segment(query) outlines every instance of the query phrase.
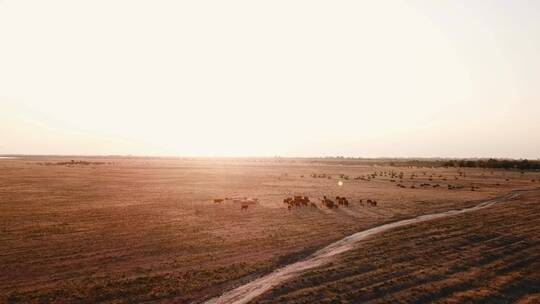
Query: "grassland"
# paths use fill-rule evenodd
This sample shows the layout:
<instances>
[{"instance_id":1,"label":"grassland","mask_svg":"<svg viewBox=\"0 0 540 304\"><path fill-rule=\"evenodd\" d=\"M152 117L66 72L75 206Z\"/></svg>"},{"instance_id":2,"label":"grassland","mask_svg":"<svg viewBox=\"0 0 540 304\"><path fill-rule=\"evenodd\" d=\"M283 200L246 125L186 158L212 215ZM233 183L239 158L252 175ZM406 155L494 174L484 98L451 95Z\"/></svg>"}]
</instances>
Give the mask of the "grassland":
<instances>
[{"instance_id":1,"label":"grassland","mask_svg":"<svg viewBox=\"0 0 540 304\"><path fill-rule=\"evenodd\" d=\"M106 303L155 301L180 303L203 300L277 267L303 257L329 243L352 233L387 222L422 214L474 205L478 201L504 194L514 189L532 189L540 186L539 173L505 170L377 166L374 162L343 165L338 163L311 160L261 159L76 158L73 164L70 158L27 157L0 161L0 302L27 303L51 302ZM296 208L289 212L281 200L290 195L305 195L315 198L324 196L347 196L353 202L350 207L331 210L324 208ZM211 199L237 196L257 197L261 202L245 211L230 201L215 205ZM403 172L403 179L396 179L386 175L377 175L369 181L353 178L390 171ZM364 207L358 204L359 199L377 199L378 207ZM332 178L312 178L310 174L327 174ZM420 187L422 183L439 184L441 187ZM398 182L406 188L397 187Z\"/></svg>"},{"instance_id":2,"label":"grassland","mask_svg":"<svg viewBox=\"0 0 540 304\"><path fill-rule=\"evenodd\" d=\"M530 192L517 199L485 209L470 213L453 216L442 221L430 221L396 229L362 242L358 248L343 254L334 263L309 271L301 277L287 282L260 297L255 303L466 303L540 303L540 191Z\"/></svg>"}]
</instances>

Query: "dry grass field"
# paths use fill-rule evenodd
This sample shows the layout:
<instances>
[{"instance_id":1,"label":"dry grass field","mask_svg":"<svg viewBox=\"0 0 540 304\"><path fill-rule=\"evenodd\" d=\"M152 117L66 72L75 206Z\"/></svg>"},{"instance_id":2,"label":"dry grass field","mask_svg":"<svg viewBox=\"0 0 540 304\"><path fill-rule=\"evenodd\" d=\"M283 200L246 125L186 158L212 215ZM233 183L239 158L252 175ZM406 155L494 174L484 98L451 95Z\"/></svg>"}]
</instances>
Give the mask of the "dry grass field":
<instances>
[{"instance_id":1,"label":"dry grass field","mask_svg":"<svg viewBox=\"0 0 540 304\"><path fill-rule=\"evenodd\" d=\"M540 303L540 191L527 192L522 197L475 212L453 216L440 221L430 221L396 229L362 242L358 248L343 254L335 262L308 272L301 277L287 282L260 297L255 303L472 303Z\"/></svg>"},{"instance_id":2,"label":"dry grass field","mask_svg":"<svg viewBox=\"0 0 540 304\"><path fill-rule=\"evenodd\" d=\"M372 162L345 164L328 160L286 159L69 158L27 157L0 160L0 302L17 303L46 303L199 302L283 265L302 258L327 244L358 231L385 223L423 214L470 206L487 199L500 196L516 189L534 189L540 187L540 173L502 170L382 166ZM261 298L261 302L284 298L293 301L306 301L315 292L329 293L329 298L340 301L354 294L366 300L379 298L384 294L394 301L448 299L457 300L468 297L523 298L520 290L538 281L531 270L538 269L538 229L538 197L526 196L520 203L484 210L474 215L464 215L440 224L427 223L386 233L382 237L367 241L361 250L347 253L334 265L320 269ZM309 196L316 206L288 209L282 199L296 195ZM322 206L319 200L324 194L329 197L344 196L351 202L349 207L330 209ZM257 197L260 201L243 211L232 199L214 204L213 198ZM377 201L377 207L361 206L359 199ZM350 262L354 267L344 272L344 265ZM402 178L390 176L390 172L402 173Z\"/></svg>"}]
</instances>

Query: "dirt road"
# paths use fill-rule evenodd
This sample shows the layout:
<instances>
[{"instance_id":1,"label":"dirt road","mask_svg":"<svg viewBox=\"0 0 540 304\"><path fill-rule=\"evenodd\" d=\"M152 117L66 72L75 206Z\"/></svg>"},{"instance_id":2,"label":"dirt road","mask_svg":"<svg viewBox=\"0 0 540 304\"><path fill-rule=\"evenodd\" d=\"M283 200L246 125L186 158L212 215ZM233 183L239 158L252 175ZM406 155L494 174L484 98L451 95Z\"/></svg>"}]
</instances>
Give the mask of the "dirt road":
<instances>
[{"instance_id":1,"label":"dirt road","mask_svg":"<svg viewBox=\"0 0 540 304\"><path fill-rule=\"evenodd\" d=\"M217 304L234 303L236 304L247 303L260 295L285 281L298 276L307 270L329 263L339 254L352 249L356 246L358 242L376 234L395 228L426 221L443 218L462 213L470 212L489 207L493 205L519 196L519 191L514 191L502 197L481 203L473 207L457 210L452 210L440 213L430 214L424 215L409 219L386 224L356 233L340 240L318 251L304 260L280 268L269 274L254 280L244 285L238 287L206 302L208 304Z\"/></svg>"}]
</instances>

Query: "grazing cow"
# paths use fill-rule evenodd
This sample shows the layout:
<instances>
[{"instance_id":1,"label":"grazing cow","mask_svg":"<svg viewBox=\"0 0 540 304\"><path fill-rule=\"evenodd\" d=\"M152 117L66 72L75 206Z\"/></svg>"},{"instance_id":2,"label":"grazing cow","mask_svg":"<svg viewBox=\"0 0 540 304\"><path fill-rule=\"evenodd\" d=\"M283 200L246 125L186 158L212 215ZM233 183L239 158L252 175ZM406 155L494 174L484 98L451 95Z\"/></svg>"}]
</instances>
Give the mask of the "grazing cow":
<instances>
[{"instance_id":1,"label":"grazing cow","mask_svg":"<svg viewBox=\"0 0 540 304\"><path fill-rule=\"evenodd\" d=\"M334 203L335 202L329 199L325 196L324 195L322 202L323 200L323 203L327 208L332 209L334 208L338 208L338 205Z\"/></svg>"},{"instance_id":2,"label":"grazing cow","mask_svg":"<svg viewBox=\"0 0 540 304\"><path fill-rule=\"evenodd\" d=\"M221 203L225 200L223 199L214 199L213 202L216 203Z\"/></svg>"},{"instance_id":3,"label":"grazing cow","mask_svg":"<svg viewBox=\"0 0 540 304\"><path fill-rule=\"evenodd\" d=\"M338 205L342 205L347 206L349 205L349 203L347 199L348 198L337 196L336 199L338 203Z\"/></svg>"},{"instance_id":4,"label":"grazing cow","mask_svg":"<svg viewBox=\"0 0 540 304\"><path fill-rule=\"evenodd\" d=\"M374 200L368 199L367 201L367 205L370 206L377 206L377 202Z\"/></svg>"}]
</instances>

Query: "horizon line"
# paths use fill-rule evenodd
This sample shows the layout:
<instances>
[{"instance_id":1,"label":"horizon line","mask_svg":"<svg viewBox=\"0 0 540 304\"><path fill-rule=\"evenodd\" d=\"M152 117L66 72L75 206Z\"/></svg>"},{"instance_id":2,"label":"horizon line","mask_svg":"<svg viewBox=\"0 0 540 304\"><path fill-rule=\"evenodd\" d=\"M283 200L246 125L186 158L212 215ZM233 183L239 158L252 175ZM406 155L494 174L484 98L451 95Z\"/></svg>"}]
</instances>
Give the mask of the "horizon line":
<instances>
[{"instance_id":1,"label":"horizon line","mask_svg":"<svg viewBox=\"0 0 540 304\"><path fill-rule=\"evenodd\" d=\"M363 160L482 160L486 159L505 160L529 160L540 161L540 158L524 158L502 157L491 157L487 156L475 157L456 157L434 156L416 156L412 157L388 156L366 157L362 156L282 156L278 155L272 156L213 156L205 155L201 156L177 155L153 155L131 154L29 154L14 153L10 154L0 154L0 157L106 157L129 158L179 158L202 159L255 159L328 159Z\"/></svg>"}]
</instances>

